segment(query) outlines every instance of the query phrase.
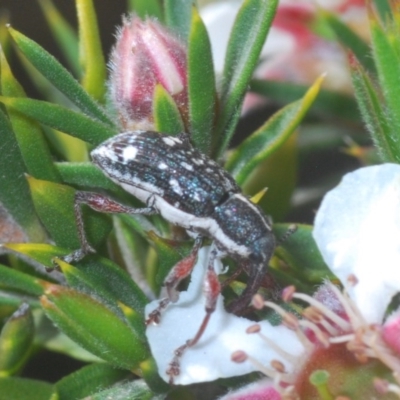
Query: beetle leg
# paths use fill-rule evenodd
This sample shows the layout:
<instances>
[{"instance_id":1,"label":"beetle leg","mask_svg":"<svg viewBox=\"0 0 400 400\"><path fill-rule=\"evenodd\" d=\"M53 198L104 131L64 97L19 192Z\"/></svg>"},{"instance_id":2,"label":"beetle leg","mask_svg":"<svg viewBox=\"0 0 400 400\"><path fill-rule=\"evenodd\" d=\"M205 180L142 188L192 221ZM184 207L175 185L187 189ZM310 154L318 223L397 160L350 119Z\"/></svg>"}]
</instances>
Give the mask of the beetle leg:
<instances>
[{"instance_id":1,"label":"beetle leg","mask_svg":"<svg viewBox=\"0 0 400 400\"><path fill-rule=\"evenodd\" d=\"M189 347L194 346L198 342L205 330L212 313L215 311L217 300L221 292L221 286L219 281L218 276L214 268L214 262L218 255L218 251L214 248L211 252L203 288L205 295L206 300L206 304L205 308L206 314L199 329L194 338L189 341L188 344Z\"/></svg>"},{"instance_id":2,"label":"beetle leg","mask_svg":"<svg viewBox=\"0 0 400 400\"><path fill-rule=\"evenodd\" d=\"M168 297L172 302L176 302L179 297L178 291L177 293L176 288L182 280L186 278L192 271L196 261L197 257L199 251L203 241L203 235L198 235L195 239L194 245L190 254L182 260L175 265L171 270L164 281L164 285L167 289Z\"/></svg>"},{"instance_id":3,"label":"beetle leg","mask_svg":"<svg viewBox=\"0 0 400 400\"><path fill-rule=\"evenodd\" d=\"M236 269L228 278L224 280L221 286L222 286L222 290L223 290L233 282L245 269L245 267L243 264L239 264Z\"/></svg>"},{"instance_id":4,"label":"beetle leg","mask_svg":"<svg viewBox=\"0 0 400 400\"><path fill-rule=\"evenodd\" d=\"M180 282L190 274L195 264L199 250L203 241L203 235L198 235L195 239L194 245L190 254L175 265L171 270L164 281L164 285L166 288L168 296L160 301L158 307L150 313L146 321L146 325L149 325L150 323L157 324L160 322L161 315L170 302L175 303L179 298L179 294L176 289Z\"/></svg>"},{"instance_id":5,"label":"beetle leg","mask_svg":"<svg viewBox=\"0 0 400 400\"><path fill-rule=\"evenodd\" d=\"M253 265L245 265L244 267L249 273L249 277L244 290L239 297L238 297L232 302L227 306L227 311L236 314L244 310L251 303L252 297L256 294L262 283L264 279L266 272L266 266L260 265Z\"/></svg>"},{"instance_id":6,"label":"beetle leg","mask_svg":"<svg viewBox=\"0 0 400 400\"><path fill-rule=\"evenodd\" d=\"M139 214L150 215L158 212L151 205L143 208L135 208L126 206L99 193L91 192L78 191L75 193L74 206L75 218L76 220L81 248L67 255L59 258L68 263L75 262L80 260L89 253L95 253L95 250L91 246L87 240L85 232L81 206L85 204L97 211L105 213L116 213Z\"/></svg>"},{"instance_id":7,"label":"beetle leg","mask_svg":"<svg viewBox=\"0 0 400 400\"><path fill-rule=\"evenodd\" d=\"M194 337L178 348L174 352L174 356L166 372L170 377L170 383L173 385L174 377L180 375L180 361L184 353L187 349L196 345L204 333L208 324L212 314L215 310L218 297L221 291L221 286L216 272L214 268L214 261L219 256L218 251L215 247L211 251L205 278L203 289L206 298L205 315L201 324Z\"/></svg>"}]
</instances>

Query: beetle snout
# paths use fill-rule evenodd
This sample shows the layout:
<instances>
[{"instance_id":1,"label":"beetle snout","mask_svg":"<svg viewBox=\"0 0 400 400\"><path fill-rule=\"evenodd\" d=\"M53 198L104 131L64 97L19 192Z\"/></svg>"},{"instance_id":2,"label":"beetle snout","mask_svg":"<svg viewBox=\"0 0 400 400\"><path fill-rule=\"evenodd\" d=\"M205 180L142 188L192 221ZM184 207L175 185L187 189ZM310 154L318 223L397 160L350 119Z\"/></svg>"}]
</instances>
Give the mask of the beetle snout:
<instances>
[{"instance_id":1,"label":"beetle snout","mask_svg":"<svg viewBox=\"0 0 400 400\"><path fill-rule=\"evenodd\" d=\"M266 265L268 263L274 252L276 244L274 235L271 233L265 234L253 242L251 246L251 251L248 258L254 264Z\"/></svg>"}]
</instances>

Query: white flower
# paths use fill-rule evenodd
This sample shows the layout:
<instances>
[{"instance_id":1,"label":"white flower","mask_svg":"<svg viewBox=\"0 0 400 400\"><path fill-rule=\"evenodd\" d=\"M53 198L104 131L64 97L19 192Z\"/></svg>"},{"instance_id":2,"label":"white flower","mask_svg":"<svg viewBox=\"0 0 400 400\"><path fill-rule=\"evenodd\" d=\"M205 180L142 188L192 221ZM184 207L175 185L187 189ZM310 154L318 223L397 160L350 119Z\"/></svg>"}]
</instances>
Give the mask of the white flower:
<instances>
[{"instance_id":1,"label":"white flower","mask_svg":"<svg viewBox=\"0 0 400 400\"><path fill-rule=\"evenodd\" d=\"M280 360L290 373L291 368L285 359L273 349L265 347L265 341L258 336L252 336L250 341L246 329L255 323L243 317L238 317L225 311L223 304L223 296L219 296L216 310L211 316L209 323L199 342L194 346L187 349L180 361L180 374L174 378L174 384L187 384L207 381L246 374L259 369L250 362L236 363L231 361L232 354L239 349L256 358L265 365L269 365L272 360ZM169 305L161 317L159 325L149 325L146 334L161 377L166 381L170 381L170 376L166 373L173 358L175 350L194 337L205 315L205 297L202 289L204 274L206 270L209 251L208 247L200 250L197 262L191 275L191 281L187 291L181 292L177 302ZM295 333L282 326L273 327L268 321L264 321L259 324L262 328L263 334L269 337L272 342L287 342L286 350L295 355L300 354L305 350ZM155 301L146 306L146 316L158 306L159 302ZM218 259L215 263L216 272L221 271L222 264Z\"/></svg>"},{"instance_id":2,"label":"white flower","mask_svg":"<svg viewBox=\"0 0 400 400\"><path fill-rule=\"evenodd\" d=\"M300 319L272 301L264 301L258 294L252 301L256 308L269 307L282 316L283 324L273 327L267 320L257 323L225 312L223 305L223 297L219 296L217 307L200 341L185 351L179 361L180 372L173 379L174 384L187 384L246 374L253 371L261 372L274 380L264 380L228 394L225 399L249 399L267 393L277 399L309 393L304 379L317 370L335 371L338 365L345 366L342 372L363 380L362 388L356 383L352 388L354 396L374 389L400 394L400 387L385 380L392 375L400 384L400 360L398 354L399 317L397 312L389 322L384 324L383 317L391 298L400 291L400 175L400 166L393 163L361 169L345 176L339 186L326 195L317 214L313 235L328 266L340 279L346 290L344 294L331 283L327 282L319 288L313 297L295 291L294 287L285 288L282 298L288 302L299 300L308 304ZM169 305L162 315L160 325L147 327L147 336L161 376L165 381L172 381L168 372L176 350L195 336L205 315L204 305L203 280L209 256L209 248L202 248L187 291L181 293L178 302ZM377 380L372 380L367 362L376 358L387 368ZM158 300L146 306L146 315L150 314L158 305ZM341 385L334 379L335 393L340 393ZM218 273L223 269L218 259L214 266Z\"/></svg>"},{"instance_id":3,"label":"white flower","mask_svg":"<svg viewBox=\"0 0 400 400\"><path fill-rule=\"evenodd\" d=\"M362 168L345 176L340 184L326 195L317 214L313 235L325 261L331 270L340 280L366 320L371 323L381 323L387 307L393 296L400 291L400 166L395 164L386 164L377 166Z\"/></svg>"}]
</instances>

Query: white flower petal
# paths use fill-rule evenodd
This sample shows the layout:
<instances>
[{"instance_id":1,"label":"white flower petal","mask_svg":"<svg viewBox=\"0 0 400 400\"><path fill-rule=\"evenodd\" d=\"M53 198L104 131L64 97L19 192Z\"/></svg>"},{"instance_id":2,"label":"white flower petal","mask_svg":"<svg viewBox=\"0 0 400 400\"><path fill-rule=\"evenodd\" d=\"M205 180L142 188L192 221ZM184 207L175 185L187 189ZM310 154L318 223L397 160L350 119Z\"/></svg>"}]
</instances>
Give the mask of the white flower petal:
<instances>
[{"instance_id":1,"label":"white flower petal","mask_svg":"<svg viewBox=\"0 0 400 400\"><path fill-rule=\"evenodd\" d=\"M234 351L241 350L252 356L265 365L269 365L272 359L280 360L285 366L288 372L292 371L292 366L274 351L256 334L250 335L245 333L246 329L255 323L246 319L226 312L223 305L223 297L219 296L216 310L212 315L204 334L196 345L185 352L181 360L181 374L175 378L174 384L188 384L198 382L209 381L224 377L241 375L257 370L248 360L239 364L231 361L231 355ZM148 326L146 334L161 377L165 380L170 380L166 372L176 349L194 337L205 315L204 305L205 301L202 289L204 274L207 264L209 248L204 248L200 250L197 263L191 275L191 282L186 292L181 292L178 302L170 305L163 314L159 325ZM273 327L265 321L260 323L263 334L295 356L301 354L304 350L295 333L283 326ZM149 304L146 308L146 316L158 306L158 300ZM219 260L214 263L217 272L221 271L222 265Z\"/></svg>"},{"instance_id":2,"label":"white flower petal","mask_svg":"<svg viewBox=\"0 0 400 400\"><path fill-rule=\"evenodd\" d=\"M400 166L395 164L384 164L384 165L362 168L345 176L339 186L332 190L325 196L317 213L313 235L326 263L335 275L340 279L354 301L369 323L381 323L385 311L393 295L400 291ZM358 282L354 287L349 280L353 274Z\"/></svg>"}]
</instances>

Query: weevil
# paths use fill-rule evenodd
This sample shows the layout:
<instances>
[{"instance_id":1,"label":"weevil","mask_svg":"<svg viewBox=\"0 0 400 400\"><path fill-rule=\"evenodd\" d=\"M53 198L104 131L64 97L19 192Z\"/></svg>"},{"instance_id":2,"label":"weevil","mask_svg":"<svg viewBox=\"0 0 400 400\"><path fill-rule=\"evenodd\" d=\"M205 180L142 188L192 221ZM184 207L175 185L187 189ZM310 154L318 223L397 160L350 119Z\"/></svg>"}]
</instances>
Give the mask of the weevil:
<instances>
[{"instance_id":1,"label":"weevil","mask_svg":"<svg viewBox=\"0 0 400 400\"><path fill-rule=\"evenodd\" d=\"M99 212L138 214L148 215L157 213L171 223L183 228L196 240L191 254L174 266L164 282L169 297L160 301L160 305L149 317L147 322L159 323L163 309L170 303L178 299L176 288L182 279L189 275L193 267L204 237L211 238L214 247L207 268L205 285L207 294L204 320L194 337L176 351L177 356L171 363L169 373L173 381L173 376L179 374L179 358L185 349L196 344L206 328L208 320L215 309L217 299L221 289L214 267L214 259L228 256L238 262L240 270L244 269L249 275L247 286L241 295L227 307L232 312L238 312L245 308L259 288L265 275L268 263L273 254L276 244L270 221L259 207L251 202L243 193L230 174L216 162L200 152L191 145L188 134L183 133L174 137L152 131L133 131L119 134L101 144L91 152L92 161L109 178L146 205L142 208L134 208L128 207L97 193L89 192L77 192L75 202L75 211L82 248L63 258L68 262L76 261L93 251L85 236L82 217L81 204L86 204Z\"/></svg>"}]
</instances>

